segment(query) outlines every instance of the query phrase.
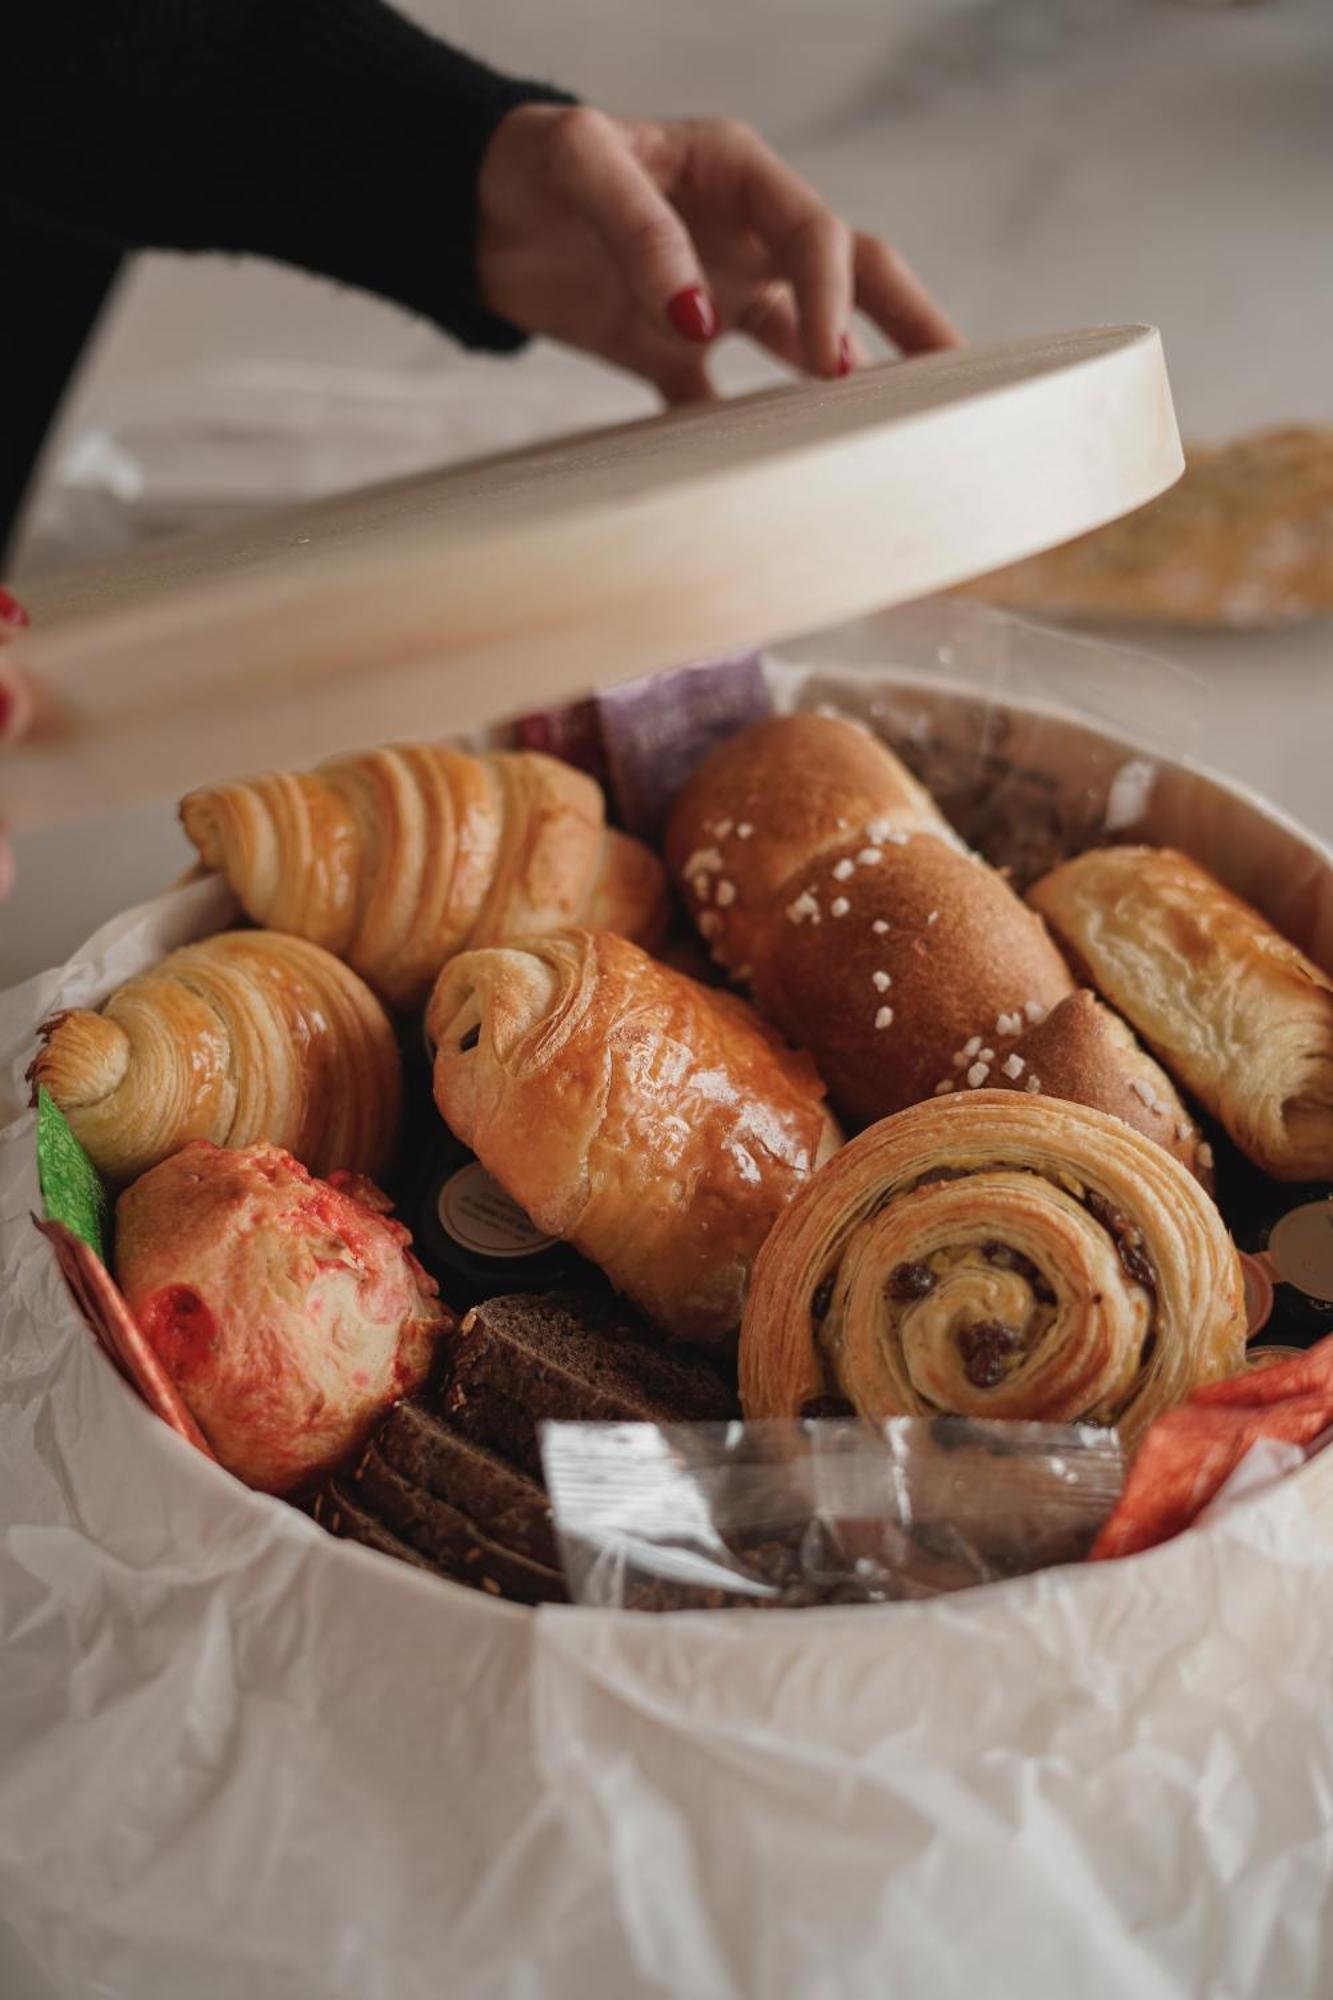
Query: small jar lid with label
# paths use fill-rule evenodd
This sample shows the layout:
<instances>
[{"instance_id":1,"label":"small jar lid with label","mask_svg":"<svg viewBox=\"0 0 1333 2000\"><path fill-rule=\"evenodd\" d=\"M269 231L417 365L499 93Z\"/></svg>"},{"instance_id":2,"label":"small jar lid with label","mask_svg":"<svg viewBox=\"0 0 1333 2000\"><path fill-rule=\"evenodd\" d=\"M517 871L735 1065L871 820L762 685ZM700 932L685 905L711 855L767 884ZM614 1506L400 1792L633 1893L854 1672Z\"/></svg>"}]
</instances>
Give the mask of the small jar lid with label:
<instances>
[{"instance_id":1,"label":"small jar lid with label","mask_svg":"<svg viewBox=\"0 0 1333 2000\"><path fill-rule=\"evenodd\" d=\"M605 1286L604 1277L561 1239L539 1229L521 1207L453 1134L443 1127L408 1217L417 1256L439 1283L444 1301L459 1312L486 1298L519 1292L532 1293L563 1287Z\"/></svg>"}]
</instances>

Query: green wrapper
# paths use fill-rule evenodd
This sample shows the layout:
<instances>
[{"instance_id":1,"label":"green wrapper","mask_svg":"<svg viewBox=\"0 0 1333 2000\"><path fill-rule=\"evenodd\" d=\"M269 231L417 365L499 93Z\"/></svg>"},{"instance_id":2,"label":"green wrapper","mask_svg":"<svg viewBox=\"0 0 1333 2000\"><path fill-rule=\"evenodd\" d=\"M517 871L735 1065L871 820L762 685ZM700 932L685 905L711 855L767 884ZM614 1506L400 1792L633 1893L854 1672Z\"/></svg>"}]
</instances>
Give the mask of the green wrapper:
<instances>
[{"instance_id":1,"label":"green wrapper","mask_svg":"<svg viewBox=\"0 0 1333 2000\"><path fill-rule=\"evenodd\" d=\"M44 1088L38 1090L37 1144L39 1180L47 1220L60 1223L90 1246L105 1262L109 1198L104 1183L71 1130L67 1120Z\"/></svg>"}]
</instances>

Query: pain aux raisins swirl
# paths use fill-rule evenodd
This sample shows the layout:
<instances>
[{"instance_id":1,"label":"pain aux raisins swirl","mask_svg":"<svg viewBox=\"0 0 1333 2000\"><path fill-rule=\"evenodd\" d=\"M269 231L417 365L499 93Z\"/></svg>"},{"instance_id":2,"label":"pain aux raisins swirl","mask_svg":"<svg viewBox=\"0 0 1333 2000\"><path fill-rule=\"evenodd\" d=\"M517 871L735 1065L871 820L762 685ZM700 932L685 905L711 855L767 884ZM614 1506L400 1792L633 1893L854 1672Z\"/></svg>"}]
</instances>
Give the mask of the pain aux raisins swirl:
<instances>
[{"instance_id":1,"label":"pain aux raisins swirl","mask_svg":"<svg viewBox=\"0 0 1333 2000\"><path fill-rule=\"evenodd\" d=\"M1170 1155L1116 1118L1072 1104L982 1090L963 1098L930 1100L875 1125L832 1159L779 1219L756 1264L741 1334L740 1373L743 1406L750 1417L807 1414L825 1398L843 1398L865 1419L949 1413L970 1417L1116 1424L1129 1447L1157 1411L1183 1398L1196 1384L1235 1372L1244 1353L1243 1291L1237 1256L1211 1199Z\"/></svg>"}]
</instances>

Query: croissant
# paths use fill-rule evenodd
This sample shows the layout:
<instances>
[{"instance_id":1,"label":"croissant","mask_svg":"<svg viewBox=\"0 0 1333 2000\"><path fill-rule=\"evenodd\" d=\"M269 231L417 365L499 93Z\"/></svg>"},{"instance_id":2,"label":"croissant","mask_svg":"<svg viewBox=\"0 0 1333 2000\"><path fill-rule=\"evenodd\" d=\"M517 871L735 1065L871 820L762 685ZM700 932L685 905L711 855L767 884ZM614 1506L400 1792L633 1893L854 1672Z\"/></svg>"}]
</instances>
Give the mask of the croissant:
<instances>
[{"instance_id":1,"label":"croissant","mask_svg":"<svg viewBox=\"0 0 1333 2000\"><path fill-rule=\"evenodd\" d=\"M74 1009L48 1021L30 1076L47 1089L99 1171L114 1184L132 1180L194 1138L240 1148L264 1140L285 1148L317 1175L339 1168L374 1174L384 1162L396 1136L401 1096L400 1059L392 1024L369 988L338 959L304 940L275 933L234 931L184 947L121 987L98 1013Z\"/></svg>"},{"instance_id":2,"label":"croissant","mask_svg":"<svg viewBox=\"0 0 1333 2000\"><path fill-rule=\"evenodd\" d=\"M760 946L790 875L830 849L852 842L857 850L924 831L955 847L961 845L929 796L894 755L862 724L812 711L752 723L723 742L697 770L673 803L664 844L669 868L716 962L741 982L752 980Z\"/></svg>"},{"instance_id":3,"label":"croissant","mask_svg":"<svg viewBox=\"0 0 1333 2000\"><path fill-rule=\"evenodd\" d=\"M603 793L593 779L556 759L528 751L474 757L443 746L410 744L332 760L307 774L278 773L191 792L180 805L182 825L208 868L222 873L255 923L308 938L347 961L394 1007L420 1005L443 964L463 947L496 944L518 935L577 921L651 940L665 921L666 887L660 862L644 845L605 826Z\"/></svg>"},{"instance_id":4,"label":"croissant","mask_svg":"<svg viewBox=\"0 0 1333 2000\"><path fill-rule=\"evenodd\" d=\"M426 1028L436 1047L434 1094L444 1120L541 1229L569 1240L654 1320L680 1338L719 1343L735 1332L751 1261L778 1213L838 1139L822 1102L823 1087L807 1058L791 1051L735 996L706 990L616 935L569 931L526 940L522 945L463 954L445 967L430 1002Z\"/></svg>"},{"instance_id":5,"label":"croissant","mask_svg":"<svg viewBox=\"0 0 1333 2000\"><path fill-rule=\"evenodd\" d=\"M1243 1365L1246 1321L1240 1261L1209 1198L1169 1153L1111 1115L1045 1098L983 1090L921 1104L878 1124L850 1143L802 1190L777 1222L757 1261L745 1307L740 1344L741 1405L750 1418L798 1415L838 1399L869 1420L947 1412L970 1417L1116 1424L1129 1448L1158 1411L1180 1401L1196 1384L1232 1375Z\"/></svg>"},{"instance_id":6,"label":"croissant","mask_svg":"<svg viewBox=\"0 0 1333 2000\"><path fill-rule=\"evenodd\" d=\"M1266 626L1312 617L1333 608L1333 429L1288 426L1243 437L1222 448L1189 447L1185 475L1175 487L1147 506L1093 533L964 586L966 592L1006 606L1048 615L1200 626Z\"/></svg>"},{"instance_id":7,"label":"croissant","mask_svg":"<svg viewBox=\"0 0 1333 2000\"><path fill-rule=\"evenodd\" d=\"M1122 847L1092 850L1050 872L1028 894L1090 980L1130 1021L1164 1064L1214 1114L1246 1157L1279 1180L1333 1180L1333 979L1187 856L1168 850Z\"/></svg>"}]
</instances>

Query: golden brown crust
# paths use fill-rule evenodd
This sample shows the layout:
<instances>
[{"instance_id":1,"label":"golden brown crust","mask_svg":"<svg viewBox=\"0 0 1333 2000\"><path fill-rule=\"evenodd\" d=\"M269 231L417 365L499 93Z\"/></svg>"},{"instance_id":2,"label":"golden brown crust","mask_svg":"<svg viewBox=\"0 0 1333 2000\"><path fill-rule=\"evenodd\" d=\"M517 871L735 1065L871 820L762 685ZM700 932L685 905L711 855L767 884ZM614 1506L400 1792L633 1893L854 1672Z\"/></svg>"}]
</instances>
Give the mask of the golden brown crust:
<instances>
[{"instance_id":1,"label":"golden brown crust","mask_svg":"<svg viewBox=\"0 0 1333 2000\"><path fill-rule=\"evenodd\" d=\"M541 1228L568 1239L661 1326L684 1339L718 1342L734 1331L751 1262L774 1218L836 1139L812 1064L788 1048L734 995L710 993L618 937L570 930L502 949L463 954L444 969L429 1006L428 1031L436 1044L435 1095L445 1121Z\"/></svg>"},{"instance_id":2,"label":"golden brown crust","mask_svg":"<svg viewBox=\"0 0 1333 2000\"><path fill-rule=\"evenodd\" d=\"M439 745L405 745L334 759L308 774L279 773L195 791L181 803L181 822L206 864L224 875L254 922L309 938L344 958L396 1007L418 1005L444 962L463 947L499 943L525 932L589 919L650 939L661 929L667 902L662 865L643 845L606 828L601 790L589 776L538 752L515 752L476 757Z\"/></svg>"},{"instance_id":3,"label":"golden brown crust","mask_svg":"<svg viewBox=\"0 0 1333 2000\"><path fill-rule=\"evenodd\" d=\"M868 1419L949 1411L972 1417L1115 1423L1130 1448L1153 1417L1200 1383L1237 1373L1244 1360L1244 1290L1238 1257L1208 1196L1167 1152L1113 1116L1052 1099L985 1090L918 1105L862 1133L819 1172L779 1219L756 1263L742 1328L739 1377L747 1417L797 1416L810 1403L835 1394Z\"/></svg>"},{"instance_id":4,"label":"golden brown crust","mask_svg":"<svg viewBox=\"0 0 1333 2000\"><path fill-rule=\"evenodd\" d=\"M1205 626L1265 626L1309 618L1333 609L1333 429L1289 427L1246 436L1222 448L1189 447L1185 475L1175 487L1139 511L1100 530L965 586L966 592L1009 607L1061 616Z\"/></svg>"},{"instance_id":5,"label":"golden brown crust","mask_svg":"<svg viewBox=\"0 0 1333 2000\"><path fill-rule=\"evenodd\" d=\"M1094 850L1062 865L1036 884L1029 895L1094 986L1131 1022L1168 1070L1212 1112L1248 1158L1279 1179L1333 1179L1333 981L1253 910L1188 857L1171 850L1123 847Z\"/></svg>"},{"instance_id":6,"label":"golden brown crust","mask_svg":"<svg viewBox=\"0 0 1333 2000\"><path fill-rule=\"evenodd\" d=\"M932 801L898 759L863 725L837 717L805 712L768 719L742 729L716 749L681 791L672 808L664 844L668 866L717 963L742 980L748 979L776 900L792 872L851 839L865 847L873 830L930 831L943 841L958 843Z\"/></svg>"},{"instance_id":7,"label":"golden brown crust","mask_svg":"<svg viewBox=\"0 0 1333 2000\"><path fill-rule=\"evenodd\" d=\"M400 1061L392 1025L367 985L330 953L299 938L268 932L232 932L181 948L113 994L99 1013L73 1009L47 1023L31 1078L48 1090L100 1172L115 1184L130 1180L196 1137L238 1148L264 1139L287 1149L316 1174L342 1168L374 1174L383 1165L396 1135L401 1093Z\"/></svg>"},{"instance_id":8,"label":"golden brown crust","mask_svg":"<svg viewBox=\"0 0 1333 2000\"><path fill-rule=\"evenodd\" d=\"M923 831L875 847L859 841L830 849L786 880L765 934L756 940L756 999L794 1042L812 1053L841 1115L853 1123L867 1123L931 1095L943 1079L962 1079L984 1053L983 1069L996 1062L1029 1026L1073 991L1073 979L1042 924L990 866Z\"/></svg>"},{"instance_id":9,"label":"golden brown crust","mask_svg":"<svg viewBox=\"0 0 1333 2000\"><path fill-rule=\"evenodd\" d=\"M1213 1182L1211 1153L1195 1121L1188 1114L1166 1072L1141 1047L1126 1024L1087 989L1081 989L1060 1002L1044 1019L1013 1041L999 1041L986 1086L1048 1096L1090 1106L1116 1116L1168 1150L1211 1191ZM955 1073L954 1088L968 1087Z\"/></svg>"}]
</instances>

